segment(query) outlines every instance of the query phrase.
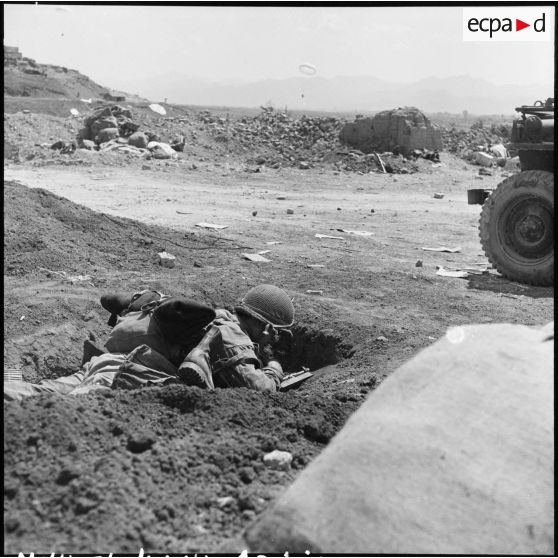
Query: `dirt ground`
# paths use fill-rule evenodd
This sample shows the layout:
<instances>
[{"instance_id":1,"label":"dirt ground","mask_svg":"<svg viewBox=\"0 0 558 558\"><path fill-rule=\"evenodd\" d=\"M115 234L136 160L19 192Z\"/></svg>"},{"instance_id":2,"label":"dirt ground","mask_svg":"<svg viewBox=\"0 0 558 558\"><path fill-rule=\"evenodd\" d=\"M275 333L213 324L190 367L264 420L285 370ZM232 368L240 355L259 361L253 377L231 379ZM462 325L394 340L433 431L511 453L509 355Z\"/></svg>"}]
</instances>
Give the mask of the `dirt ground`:
<instances>
[{"instance_id":1,"label":"dirt ground","mask_svg":"<svg viewBox=\"0 0 558 558\"><path fill-rule=\"evenodd\" d=\"M176 161L100 160L96 154L67 165L62 155L50 163L4 161L4 366L20 369L29 381L70 374L80 366L84 338L103 344L110 329L98 298L106 291L135 291L146 288L198 298L216 307L232 307L250 287L266 282L282 286L294 299L297 323L293 341L282 349L281 359L288 372L309 366L315 376L297 390L270 395L242 389L209 391L179 386L67 398L49 395L4 404L4 527L6 553L135 553L139 551L181 554L207 552L248 525L279 496L307 464L313 460L370 392L399 366L454 325L477 323L545 324L553 319L553 289L511 283L493 271L463 279L436 276L436 266L459 268L487 264L478 239L479 206L467 206L466 189L493 187L502 180L502 171L479 178L478 168L448 153L441 153L442 167L425 162L416 174L343 173L324 166L306 170L287 168L249 172L240 158L219 153L202 157L192 149ZM287 450L295 456L291 471L266 470L262 456L273 449ZM155 255L164 250L176 256L176 268L162 268ZM248 262L241 254L268 250L269 263ZM461 247L457 253L425 252L422 247ZM200 221L228 226L223 230L195 227ZM365 237L345 231L370 232ZM316 238L317 233L341 238Z\"/></svg>"}]
</instances>

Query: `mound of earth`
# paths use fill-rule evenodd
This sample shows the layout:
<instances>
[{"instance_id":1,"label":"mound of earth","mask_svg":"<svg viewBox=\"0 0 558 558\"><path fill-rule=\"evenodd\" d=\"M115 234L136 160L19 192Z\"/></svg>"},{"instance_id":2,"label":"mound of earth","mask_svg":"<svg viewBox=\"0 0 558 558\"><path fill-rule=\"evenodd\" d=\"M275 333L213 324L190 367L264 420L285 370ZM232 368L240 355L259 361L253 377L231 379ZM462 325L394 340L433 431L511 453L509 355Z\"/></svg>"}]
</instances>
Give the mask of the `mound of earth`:
<instances>
[{"instance_id":1,"label":"mound of earth","mask_svg":"<svg viewBox=\"0 0 558 558\"><path fill-rule=\"evenodd\" d=\"M117 552L159 551L183 553L206 551L236 533L266 507L320 451L379 380L374 374L363 374L358 382L322 388L329 383L327 369L318 383L310 381L299 390L267 395L244 389L207 391L178 385L161 388L68 398L46 395L17 402L4 403L5 552ZM79 368L85 337L102 344L108 332L107 315L98 302L100 294L109 290L136 290L148 286L163 291L195 297L219 307L230 295L230 284L218 278L212 285L184 285L183 270L167 270L163 279L153 255L168 248L183 261L195 254L199 266L227 257L231 244L211 236L203 238L98 213L41 189L29 189L12 181L5 183L5 286L7 293L4 308L5 366L22 369L25 380L35 381L69 374ZM333 335L315 330L302 307L302 325L295 329L295 339L278 350L287 369L298 370L302 361L316 368L350 357L354 350ZM288 472L265 469L262 456L276 448L293 454L293 467Z\"/></svg>"},{"instance_id":2,"label":"mound of earth","mask_svg":"<svg viewBox=\"0 0 558 558\"><path fill-rule=\"evenodd\" d=\"M299 470L314 458L344 422L352 406L322 396L291 392L268 395L245 389L207 391L183 386L159 388L64 399L48 395L5 405L4 422L5 552L10 553L126 553L137 554L140 550L183 554L207 551L223 540L236 534L251 521L293 480ZM288 471L266 469L261 458L275 448L293 454L293 467Z\"/></svg>"}]
</instances>

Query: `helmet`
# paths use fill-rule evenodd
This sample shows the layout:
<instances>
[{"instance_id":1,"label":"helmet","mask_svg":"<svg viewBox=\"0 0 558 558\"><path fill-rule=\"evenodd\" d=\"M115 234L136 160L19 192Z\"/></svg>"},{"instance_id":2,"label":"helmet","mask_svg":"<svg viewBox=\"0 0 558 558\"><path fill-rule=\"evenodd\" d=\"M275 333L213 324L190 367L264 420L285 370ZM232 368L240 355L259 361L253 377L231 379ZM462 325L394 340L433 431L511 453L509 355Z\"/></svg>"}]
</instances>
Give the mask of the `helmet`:
<instances>
[{"instance_id":1,"label":"helmet","mask_svg":"<svg viewBox=\"0 0 558 558\"><path fill-rule=\"evenodd\" d=\"M263 284L250 289L236 309L276 328L288 328L294 324L294 307L291 299L285 291L273 285L267 284Z\"/></svg>"}]
</instances>

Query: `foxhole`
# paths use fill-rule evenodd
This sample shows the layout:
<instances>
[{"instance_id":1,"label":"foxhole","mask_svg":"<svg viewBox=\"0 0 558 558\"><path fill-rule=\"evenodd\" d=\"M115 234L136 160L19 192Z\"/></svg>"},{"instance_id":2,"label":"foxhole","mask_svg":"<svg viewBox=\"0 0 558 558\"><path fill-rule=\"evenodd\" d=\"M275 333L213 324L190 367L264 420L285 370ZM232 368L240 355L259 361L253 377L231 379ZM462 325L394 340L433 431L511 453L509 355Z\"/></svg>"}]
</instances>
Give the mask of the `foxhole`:
<instances>
[{"instance_id":1,"label":"foxhole","mask_svg":"<svg viewBox=\"0 0 558 558\"><path fill-rule=\"evenodd\" d=\"M355 353L352 345L343 342L341 338L330 332L313 329L303 324L292 327L292 337L287 335L281 335L279 341L274 347L274 353L282 365L286 373L292 373L307 368L312 372L333 364L350 357Z\"/></svg>"}]
</instances>

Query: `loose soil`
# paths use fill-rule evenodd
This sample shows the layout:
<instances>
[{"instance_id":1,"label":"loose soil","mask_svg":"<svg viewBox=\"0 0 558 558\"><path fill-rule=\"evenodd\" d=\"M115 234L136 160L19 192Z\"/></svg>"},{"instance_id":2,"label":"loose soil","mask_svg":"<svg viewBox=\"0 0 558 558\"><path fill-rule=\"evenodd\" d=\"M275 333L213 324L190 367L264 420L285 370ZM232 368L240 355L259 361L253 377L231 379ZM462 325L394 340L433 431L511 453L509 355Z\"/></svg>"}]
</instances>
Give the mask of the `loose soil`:
<instances>
[{"instance_id":1,"label":"loose soil","mask_svg":"<svg viewBox=\"0 0 558 558\"><path fill-rule=\"evenodd\" d=\"M175 161L142 161L96 154L51 155L5 162L4 217L4 366L22 369L24 378L33 381L70 374L79 368L85 338L103 345L110 328L98 298L106 291L134 291L145 288L197 298L217 307L232 307L251 286L267 282L283 287L294 299L297 323L294 339L281 348L281 359L289 372L310 366L315 376L295 391L267 395L244 389L207 391L181 386L104 393L72 398L49 395L4 404L5 553L139 553L206 553L245 527L267 508L320 452L372 390L402 364L454 325L477 323L543 324L553 319L553 289L511 283L493 271L461 280L436 276L436 266L459 267L487 263L478 240L479 207L466 205L466 188L493 187L503 179L500 169L480 179L477 168L447 153L441 153L442 167L424 164L417 173L400 175L343 173L324 166L306 170L283 168L247 172L242 158L216 144L210 149L195 144ZM28 115L29 129L17 146L20 152L32 154L35 142L47 141L53 127L66 125L61 117ZM295 458L289 472L265 469L262 455L275 449L290 451ZM164 250L177 257L175 269L158 266L156 254ZM269 263L248 262L241 254L268 250ZM461 246L459 253L426 252L421 247ZM194 226L203 221L228 226L218 232ZM339 230L371 231L371 236L359 236ZM343 238L316 238L316 232Z\"/></svg>"}]
</instances>

